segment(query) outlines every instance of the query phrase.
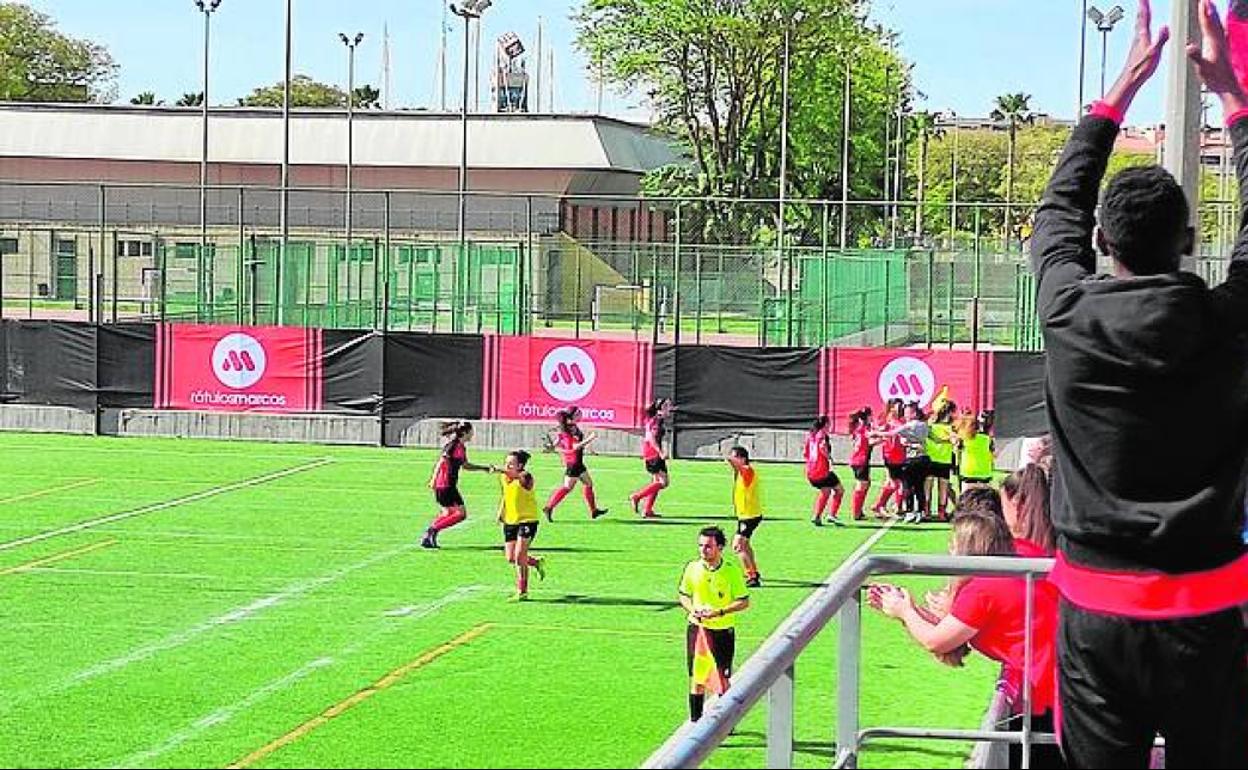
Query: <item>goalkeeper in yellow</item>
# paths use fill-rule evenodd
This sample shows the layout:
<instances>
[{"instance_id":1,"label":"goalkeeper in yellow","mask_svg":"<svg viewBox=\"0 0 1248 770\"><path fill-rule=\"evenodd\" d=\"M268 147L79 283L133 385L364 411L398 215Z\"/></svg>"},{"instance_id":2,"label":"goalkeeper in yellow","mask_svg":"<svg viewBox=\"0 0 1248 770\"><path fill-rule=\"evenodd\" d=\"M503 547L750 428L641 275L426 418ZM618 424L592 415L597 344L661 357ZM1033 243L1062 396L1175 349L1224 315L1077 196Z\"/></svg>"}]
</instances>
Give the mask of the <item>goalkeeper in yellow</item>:
<instances>
[{"instance_id":1,"label":"goalkeeper in yellow","mask_svg":"<svg viewBox=\"0 0 1248 770\"><path fill-rule=\"evenodd\" d=\"M701 718L708 688L720 695L728 689L735 651L735 614L748 608L749 602L744 573L736 561L724 557L725 534L719 527L710 526L699 532L699 557L686 565L679 586L679 601L688 614L687 641L686 645L688 668L691 680L689 697L690 719L696 721Z\"/></svg>"}]
</instances>

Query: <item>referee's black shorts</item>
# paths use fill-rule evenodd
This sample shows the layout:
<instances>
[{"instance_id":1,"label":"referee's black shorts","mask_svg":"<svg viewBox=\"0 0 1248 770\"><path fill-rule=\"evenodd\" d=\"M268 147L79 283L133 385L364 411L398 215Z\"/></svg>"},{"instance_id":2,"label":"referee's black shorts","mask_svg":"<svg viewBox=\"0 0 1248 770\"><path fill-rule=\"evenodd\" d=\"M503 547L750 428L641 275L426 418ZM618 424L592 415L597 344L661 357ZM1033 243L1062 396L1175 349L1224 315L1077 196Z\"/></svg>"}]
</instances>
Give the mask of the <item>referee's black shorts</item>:
<instances>
[{"instance_id":1,"label":"referee's black shorts","mask_svg":"<svg viewBox=\"0 0 1248 770\"><path fill-rule=\"evenodd\" d=\"M730 678L735 650L735 627L724 629L706 629L709 639L712 654L720 671L725 678ZM691 623L687 627L686 643L687 653L687 665L689 676L693 675L693 663L696 635L700 627Z\"/></svg>"}]
</instances>

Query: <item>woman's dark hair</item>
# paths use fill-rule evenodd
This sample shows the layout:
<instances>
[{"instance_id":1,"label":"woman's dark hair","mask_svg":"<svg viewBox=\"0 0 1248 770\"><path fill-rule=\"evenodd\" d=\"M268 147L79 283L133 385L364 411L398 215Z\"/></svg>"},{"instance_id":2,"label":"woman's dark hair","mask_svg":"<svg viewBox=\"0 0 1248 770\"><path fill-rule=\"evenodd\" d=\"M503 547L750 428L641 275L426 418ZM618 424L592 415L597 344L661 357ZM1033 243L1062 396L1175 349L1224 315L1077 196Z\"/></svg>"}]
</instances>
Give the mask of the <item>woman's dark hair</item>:
<instances>
[{"instance_id":1,"label":"woman's dark hair","mask_svg":"<svg viewBox=\"0 0 1248 770\"><path fill-rule=\"evenodd\" d=\"M1047 475L1039 465L1031 463L1009 475L1001 484L1002 494L1016 503L1018 520L1017 526L1019 537L1026 539L1050 553L1055 552L1055 537L1050 515L1049 483Z\"/></svg>"},{"instance_id":2,"label":"woman's dark hair","mask_svg":"<svg viewBox=\"0 0 1248 770\"><path fill-rule=\"evenodd\" d=\"M579 408L575 406L570 406L557 412L557 417L560 428L566 431L579 413Z\"/></svg>"},{"instance_id":3,"label":"woman's dark hair","mask_svg":"<svg viewBox=\"0 0 1248 770\"><path fill-rule=\"evenodd\" d=\"M439 426L440 435L444 437L454 436L456 438L462 438L473 431L473 427L471 422L464 420L456 420L443 422Z\"/></svg>"},{"instance_id":4,"label":"woman's dark hair","mask_svg":"<svg viewBox=\"0 0 1248 770\"><path fill-rule=\"evenodd\" d=\"M1016 555L1012 536L1002 517L976 511L960 511L953 517L952 532L955 554L961 556L1012 556Z\"/></svg>"},{"instance_id":5,"label":"woman's dark hair","mask_svg":"<svg viewBox=\"0 0 1248 770\"><path fill-rule=\"evenodd\" d=\"M670 402L668 399L656 399L648 404L644 410L645 415L650 418L656 417Z\"/></svg>"},{"instance_id":6,"label":"woman's dark hair","mask_svg":"<svg viewBox=\"0 0 1248 770\"><path fill-rule=\"evenodd\" d=\"M829 424L829 418L825 415L820 415L813 421L812 428L812 432L826 429Z\"/></svg>"},{"instance_id":7,"label":"woman's dark hair","mask_svg":"<svg viewBox=\"0 0 1248 770\"><path fill-rule=\"evenodd\" d=\"M515 450L510 453L511 456L515 457L518 463L522 468L527 466L528 461L531 459L530 453L524 450Z\"/></svg>"},{"instance_id":8,"label":"woman's dark hair","mask_svg":"<svg viewBox=\"0 0 1248 770\"><path fill-rule=\"evenodd\" d=\"M973 486L962 491L958 498L955 515L962 513L981 513L987 515L992 515L1003 520L1003 514L1001 505L1000 494L993 488L986 486Z\"/></svg>"},{"instance_id":9,"label":"woman's dark hair","mask_svg":"<svg viewBox=\"0 0 1248 770\"><path fill-rule=\"evenodd\" d=\"M954 415L957 409L957 405L952 401L944 401L936 415L936 422L941 423L951 422Z\"/></svg>"},{"instance_id":10,"label":"woman's dark hair","mask_svg":"<svg viewBox=\"0 0 1248 770\"><path fill-rule=\"evenodd\" d=\"M748 451L745 447L737 445L730 449L730 454L748 463L750 459Z\"/></svg>"},{"instance_id":11,"label":"woman's dark hair","mask_svg":"<svg viewBox=\"0 0 1248 770\"><path fill-rule=\"evenodd\" d=\"M871 408L865 406L860 409L849 414L848 421L848 428L851 433L860 425L869 425L871 420L872 412Z\"/></svg>"}]
</instances>

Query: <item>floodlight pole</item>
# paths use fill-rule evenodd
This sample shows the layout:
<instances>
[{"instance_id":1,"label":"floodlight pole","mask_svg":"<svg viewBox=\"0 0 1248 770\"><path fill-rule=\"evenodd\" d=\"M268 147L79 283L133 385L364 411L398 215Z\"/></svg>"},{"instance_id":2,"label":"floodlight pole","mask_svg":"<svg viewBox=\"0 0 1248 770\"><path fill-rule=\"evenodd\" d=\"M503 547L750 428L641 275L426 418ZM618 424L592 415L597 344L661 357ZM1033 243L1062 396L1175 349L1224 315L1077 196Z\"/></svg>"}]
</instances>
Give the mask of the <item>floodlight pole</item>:
<instances>
[{"instance_id":1,"label":"floodlight pole","mask_svg":"<svg viewBox=\"0 0 1248 770\"><path fill-rule=\"evenodd\" d=\"M1199 4L1194 0L1173 0L1171 21L1172 41L1170 45L1165 116L1164 165L1179 182L1190 204L1189 210L1194 218L1199 197L1201 108L1198 76L1187 60L1185 49L1187 44L1199 44ZM1192 269L1194 265L1193 255L1184 258L1183 269Z\"/></svg>"},{"instance_id":2,"label":"floodlight pole","mask_svg":"<svg viewBox=\"0 0 1248 770\"><path fill-rule=\"evenodd\" d=\"M364 37L363 33L357 33L353 38L341 33L339 37L348 50L347 126L346 178L345 219L346 259L350 265L353 228L353 140L355 55L357 46L361 43Z\"/></svg>"},{"instance_id":3,"label":"floodlight pole","mask_svg":"<svg viewBox=\"0 0 1248 770\"><path fill-rule=\"evenodd\" d=\"M201 119L200 197L200 237L199 262L201 269L207 254L207 207L208 154L209 150L209 72L210 26L211 14L217 10L222 0L195 0L196 7L202 13L204 22L203 35L203 53Z\"/></svg>"}]
</instances>

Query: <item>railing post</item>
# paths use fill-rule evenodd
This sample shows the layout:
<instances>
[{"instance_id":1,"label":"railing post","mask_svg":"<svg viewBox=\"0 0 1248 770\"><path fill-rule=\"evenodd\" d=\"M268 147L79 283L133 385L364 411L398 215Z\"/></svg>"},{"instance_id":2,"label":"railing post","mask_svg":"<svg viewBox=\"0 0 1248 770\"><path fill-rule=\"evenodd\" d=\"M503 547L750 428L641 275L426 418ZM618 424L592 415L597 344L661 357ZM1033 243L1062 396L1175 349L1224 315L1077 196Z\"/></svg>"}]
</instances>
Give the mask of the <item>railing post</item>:
<instances>
[{"instance_id":1,"label":"railing post","mask_svg":"<svg viewBox=\"0 0 1248 770\"><path fill-rule=\"evenodd\" d=\"M793 666L789 666L784 672L770 687L768 699L769 707L766 758L766 767L773 768L787 769L792 767L794 736L795 671Z\"/></svg>"},{"instance_id":2,"label":"railing post","mask_svg":"<svg viewBox=\"0 0 1248 770\"><path fill-rule=\"evenodd\" d=\"M856 592L839 610L838 646L837 721L836 748L837 754L836 767L857 768L857 744L859 728L859 694L861 611L861 592Z\"/></svg>"}]
</instances>

